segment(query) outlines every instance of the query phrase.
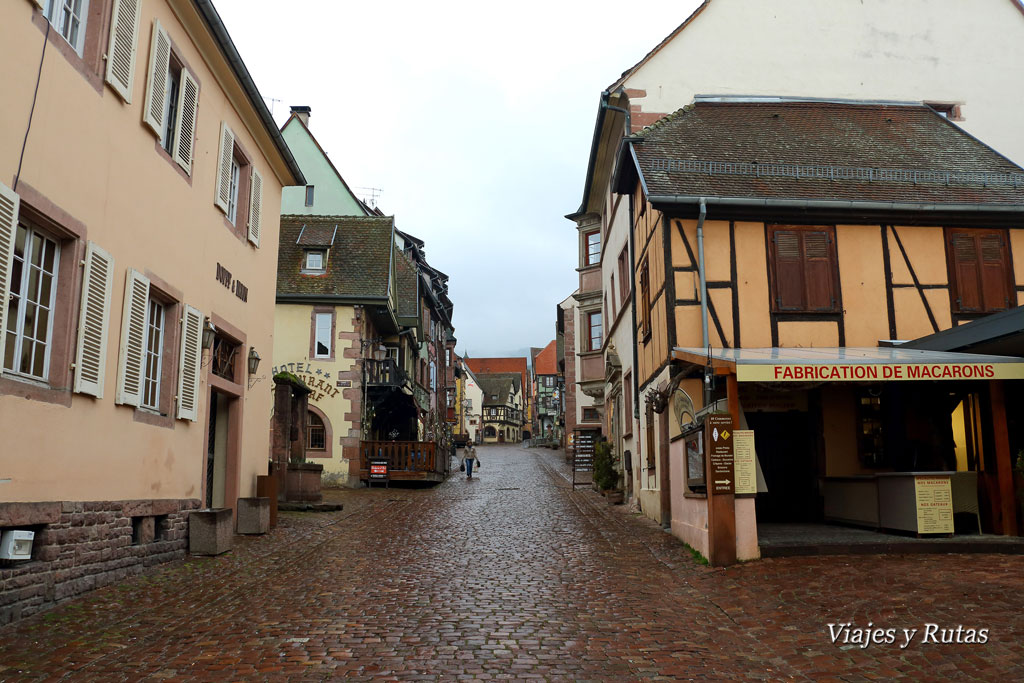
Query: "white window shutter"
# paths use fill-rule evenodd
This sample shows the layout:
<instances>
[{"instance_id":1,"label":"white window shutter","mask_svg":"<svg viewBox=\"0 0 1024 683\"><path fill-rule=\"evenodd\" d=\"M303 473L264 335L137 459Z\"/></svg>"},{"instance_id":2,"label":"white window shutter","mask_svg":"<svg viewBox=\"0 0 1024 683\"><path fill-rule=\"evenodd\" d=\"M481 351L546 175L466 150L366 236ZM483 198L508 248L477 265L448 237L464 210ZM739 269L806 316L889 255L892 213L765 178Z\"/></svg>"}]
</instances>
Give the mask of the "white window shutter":
<instances>
[{"instance_id":1,"label":"white window shutter","mask_svg":"<svg viewBox=\"0 0 1024 683\"><path fill-rule=\"evenodd\" d=\"M175 126L177 133L174 154L174 160L190 175L191 170L198 99L198 84L185 67L181 72L181 82L178 111Z\"/></svg>"},{"instance_id":2,"label":"white window shutter","mask_svg":"<svg viewBox=\"0 0 1024 683\"><path fill-rule=\"evenodd\" d=\"M234 134L224 121L222 121L216 195L215 203L223 212L227 213L231 194L231 168L234 150Z\"/></svg>"},{"instance_id":3,"label":"white window shutter","mask_svg":"<svg viewBox=\"0 0 1024 683\"><path fill-rule=\"evenodd\" d=\"M126 103L131 103L134 77L141 9L141 0L114 0L107 58L106 80Z\"/></svg>"},{"instance_id":4,"label":"white window shutter","mask_svg":"<svg viewBox=\"0 0 1024 683\"><path fill-rule=\"evenodd\" d=\"M162 143L165 124L165 116L166 92L171 46L169 37L160 24L158 20L154 20L151 47L145 105L143 112L143 121L152 128Z\"/></svg>"},{"instance_id":5,"label":"white window shutter","mask_svg":"<svg viewBox=\"0 0 1024 683\"><path fill-rule=\"evenodd\" d=\"M248 238L255 246L259 247L260 241L261 217L262 195L262 176L252 165L250 184L250 198L248 228Z\"/></svg>"},{"instance_id":6,"label":"white window shutter","mask_svg":"<svg viewBox=\"0 0 1024 683\"><path fill-rule=\"evenodd\" d=\"M43 9L44 5L43 4L43 0L30 0L34 5L40 9Z\"/></svg>"},{"instance_id":7,"label":"white window shutter","mask_svg":"<svg viewBox=\"0 0 1024 683\"><path fill-rule=\"evenodd\" d=\"M203 315L200 311L185 304L182 322L181 347L179 365L178 403L177 418L197 421L198 413L200 371L201 367L201 346Z\"/></svg>"},{"instance_id":8,"label":"white window shutter","mask_svg":"<svg viewBox=\"0 0 1024 683\"><path fill-rule=\"evenodd\" d=\"M4 184L0 182L0 372L2 372L2 367L6 337L7 321L6 319L11 282L13 262L14 244L17 231L17 227L20 199L16 193Z\"/></svg>"},{"instance_id":9,"label":"white window shutter","mask_svg":"<svg viewBox=\"0 0 1024 683\"><path fill-rule=\"evenodd\" d=\"M102 398L103 394L107 345L109 333L110 304L113 280L114 260L109 253L90 241L86 249L75 365L74 391Z\"/></svg>"},{"instance_id":10,"label":"white window shutter","mask_svg":"<svg viewBox=\"0 0 1024 683\"><path fill-rule=\"evenodd\" d=\"M145 351L147 332L147 320L150 280L136 270L128 269L126 276L124 305L118 364L118 381L115 403L136 406L140 405L143 390Z\"/></svg>"}]
</instances>

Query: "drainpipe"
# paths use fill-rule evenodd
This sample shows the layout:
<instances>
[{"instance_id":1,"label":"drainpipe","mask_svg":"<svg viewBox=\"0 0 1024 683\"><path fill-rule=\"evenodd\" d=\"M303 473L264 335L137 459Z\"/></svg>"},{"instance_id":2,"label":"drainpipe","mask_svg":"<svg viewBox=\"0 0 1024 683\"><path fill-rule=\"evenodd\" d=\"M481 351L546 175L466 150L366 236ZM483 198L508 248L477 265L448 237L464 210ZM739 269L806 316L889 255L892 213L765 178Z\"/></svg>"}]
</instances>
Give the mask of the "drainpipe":
<instances>
[{"instance_id":1,"label":"drainpipe","mask_svg":"<svg viewBox=\"0 0 1024 683\"><path fill-rule=\"evenodd\" d=\"M702 337L702 348L706 349L709 344L708 313L707 298L706 275L704 251L704 238L703 227L706 215L706 200L702 197L700 200L697 228L698 263L701 305Z\"/></svg>"}]
</instances>

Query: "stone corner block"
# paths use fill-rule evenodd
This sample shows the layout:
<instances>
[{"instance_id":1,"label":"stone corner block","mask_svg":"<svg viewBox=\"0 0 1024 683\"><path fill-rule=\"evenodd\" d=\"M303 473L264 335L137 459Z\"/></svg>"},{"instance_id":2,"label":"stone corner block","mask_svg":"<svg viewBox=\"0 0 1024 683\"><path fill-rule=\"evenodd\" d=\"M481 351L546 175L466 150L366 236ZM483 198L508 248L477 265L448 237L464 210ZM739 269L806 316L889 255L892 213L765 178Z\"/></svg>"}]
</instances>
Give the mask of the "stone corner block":
<instances>
[{"instance_id":1,"label":"stone corner block","mask_svg":"<svg viewBox=\"0 0 1024 683\"><path fill-rule=\"evenodd\" d=\"M193 555L219 555L231 549L233 536L232 512L231 508L214 508L216 509L195 510L189 513L189 553Z\"/></svg>"},{"instance_id":2,"label":"stone corner block","mask_svg":"<svg viewBox=\"0 0 1024 683\"><path fill-rule=\"evenodd\" d=\"M268 532L270 527L270 497L250 497L248 498L239 498L237 502L237 534L264 534Z\"/></svg>"}]
</instances>

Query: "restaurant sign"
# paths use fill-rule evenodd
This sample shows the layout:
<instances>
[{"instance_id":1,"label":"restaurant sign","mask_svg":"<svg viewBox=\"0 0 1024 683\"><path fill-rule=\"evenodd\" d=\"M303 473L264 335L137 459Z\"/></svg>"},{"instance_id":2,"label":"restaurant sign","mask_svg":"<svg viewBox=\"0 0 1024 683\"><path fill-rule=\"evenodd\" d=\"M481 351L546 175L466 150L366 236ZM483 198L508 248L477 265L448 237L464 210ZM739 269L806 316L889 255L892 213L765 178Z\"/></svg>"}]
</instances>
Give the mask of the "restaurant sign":
<instances>
[{"instance_id":1,"label":"restaurant sign","mask_svg":"<svg viewBox=\"0 0 1024 683\"><path fill-rule=\"evenodd\" d=\"M1024 379L1024 363L930 363L926 364L739 364L736 370L737 382L813 382L888 381L962 380Z\"/></svg>"}]
</instances>

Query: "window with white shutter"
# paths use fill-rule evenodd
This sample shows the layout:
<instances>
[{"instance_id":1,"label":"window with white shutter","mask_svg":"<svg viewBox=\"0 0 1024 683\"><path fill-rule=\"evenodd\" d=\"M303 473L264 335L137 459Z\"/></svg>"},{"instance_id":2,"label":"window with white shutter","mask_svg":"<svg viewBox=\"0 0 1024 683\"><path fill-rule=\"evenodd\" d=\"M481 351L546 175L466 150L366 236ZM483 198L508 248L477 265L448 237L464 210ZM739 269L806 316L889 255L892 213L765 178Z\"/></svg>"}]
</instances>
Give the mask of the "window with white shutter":
<instances>
[{"instance_id":1,"label":"window with white shutter","mask_svg":"<svg viewBox=\"0 0 1024 683\"><path fill-rule=\"evenodd\" d=\"M248 236L249 241L258 247L260 243L261 213L262 193L262 175L253 167L251 173L249 207Z\"/></svg>"},{"instance_id":2,"label":"window with white shutter","mask_svg":"<svg viewBox=\"0 0 1024 683\"><path fill-rule=\"evenodd\" d=\"M168 77L171 55L171 42L168 34L161 26L159 20L154 20L152 35L145 103L143 114L144 121L157 135L162 142L164 138Z\"/></svg>"},{"instance_id":3,"label":"window with white shutter","mask_svg":"<svg viewBox=\"0 0 1024 683\"><path fill-rule=\"evenodd\" d=\"M114 0L113 4L110 37L107 55L106 81L127 103L131 103L133 86L141 8L141 0Z\"/></svg>"},{"instance_id":4,"label":"window with white shutter","mask_svg":"<svg viewBox=\"0 0 1024 683\"><path fill-rule=\"evenodd\" d=\"M110 305L113 281L114 259L109 253L90 241L86 249L75 365L74 392L88 394L100 399L103 395L107 341L108 341Z\"/></svg>"},{"instance_id":5,"label":"window with white shutter","mask_svg":"<svg viewBox=\"0 0 1024 683\"><path fill-rule=\"evenodd\" d=\"M234 134L225 122L222 122L220 141L216 194L215 203L223 212L228 213L231 196L232 164L234 156Z\"/></svg>"},{"instance_id":6,"label":"window with white shutter","mask_svg":"<svg viewBox=\"0 0 1024 683\"><path fill-rule=\"evenodd\" d=\"M78 55L82 56L86 35L86 25L89 14L89 0L46 0L45 7L40 3L33 0L36 5L43 8L44 15L53 27L72 47Z\"/></svg>"},{"instance_id":7,"label":"window with white shutter","mask_svg":"<svg viewBox=\"0 0 1024 683\"><path fill-rule=\"evenodd\" d=\"M4 184L0 182L0 364L5 358L5 342L8 335L8 303L11 285L15 240L20 201L18 195Z\"/></svg>"},{"instance_id":8,"label":"window with white shutter","mask_svg":"<svg viewBox=\"0 0 1024 683\"><path fill-rule=\"evenodd\" d=\"M178 399L177 418L197 421L198 415L199 391L202 347L201 342L203 315L200 311L186 304L182 319L181 346L178 373Z\"/></svg>"},{"instance_id":9,"label":"window with white shutter","mask_svg":"<svg viewBox=\"0 0 1024 683\"><path fill-rule=\"evenodd\" d=\"M187 69L182 68L181 73L180 86L177 105L177 115L175 125L175 145L172 153L175 161L190 175L193 156L194 133L195 129L198 99L198 84Z\"/></svg>"},{"instance_id":10,"label":"window with white shutter","mask_svg":"<svg viewBox=\"0 0 1024 683\"><path fill-rule=\"evenodd\" d=\"M149 279L137 271L130 269L126 273L125 293L118 365L118 382L115 403L133 406L140 405L142 395L144 378L144 363L146 356L147 319L150 285Z\"/></svg>"}]
</instances>

